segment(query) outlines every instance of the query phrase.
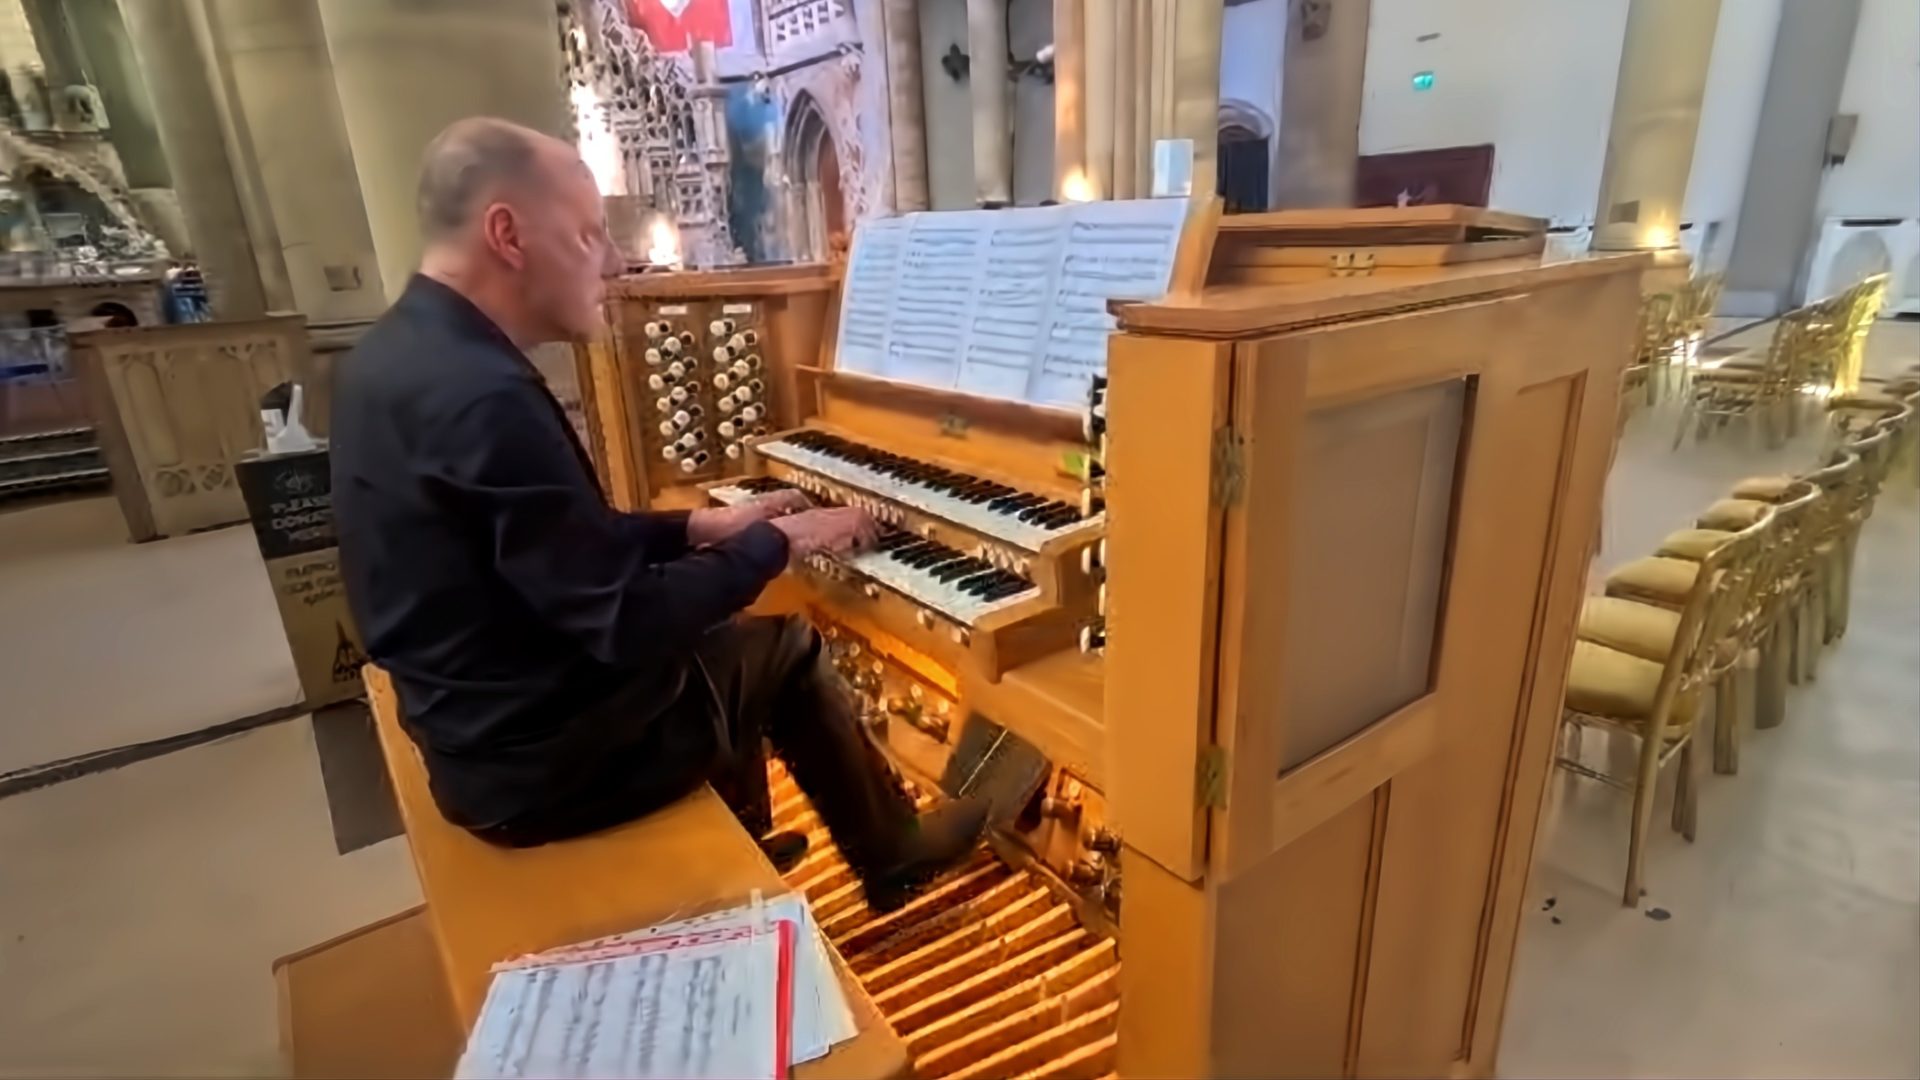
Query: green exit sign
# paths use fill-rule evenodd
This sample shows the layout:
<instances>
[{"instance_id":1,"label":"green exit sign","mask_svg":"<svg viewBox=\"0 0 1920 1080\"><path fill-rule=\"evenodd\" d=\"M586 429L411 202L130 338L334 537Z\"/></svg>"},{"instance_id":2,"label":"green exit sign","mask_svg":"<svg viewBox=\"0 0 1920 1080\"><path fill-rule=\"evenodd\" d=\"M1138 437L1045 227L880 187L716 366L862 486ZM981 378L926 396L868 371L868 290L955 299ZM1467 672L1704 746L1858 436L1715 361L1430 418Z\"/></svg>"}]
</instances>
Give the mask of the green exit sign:
<instances>
[{"instance_id":1,"label":"green exit sign","mask_svg":"<svg viewBox=\"0 0 1920 1080\"><path fill-rule=\"evenodd\" d=\"M1412 86L1415 91L1429 91L1434 87L1435 75L1432 70L1416 72L1412 77Z\"/></svg>"}]
</instances>

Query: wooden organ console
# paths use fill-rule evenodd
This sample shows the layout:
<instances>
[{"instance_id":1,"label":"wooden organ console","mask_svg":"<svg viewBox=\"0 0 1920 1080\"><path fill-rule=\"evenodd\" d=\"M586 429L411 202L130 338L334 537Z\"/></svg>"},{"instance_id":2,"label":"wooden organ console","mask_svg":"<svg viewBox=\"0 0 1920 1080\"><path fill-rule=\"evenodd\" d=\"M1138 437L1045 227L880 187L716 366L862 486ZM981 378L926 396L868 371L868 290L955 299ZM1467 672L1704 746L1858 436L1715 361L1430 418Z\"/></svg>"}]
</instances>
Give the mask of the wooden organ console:
<instances>
[{"instance_id":1,"label":"wooden organ console","mask_svg":"<svg viewBox=\"0 0 1920 1080\"><path fill-rule=\"evenodd\" d=\"M887 529L880 550L796 568L762 602L812 617L879 739L925 799L985 790L996 806L989 848L896 913L875 915L796 785L774 764L776 824L810 832L813 848L786 880L810 899L827 936L909 1048L919 1076L1490 1075L1575 617L1609 457L1618 374L1631 356L1640 256L1542 262L1539 221L1452 207L1220 216L1204 205L1189 216L1164 299L1113 305L1120 325L1083 410L1013 401L862 375L837 362L830 304L841 271L809 267L626 280L611 302L612 347L583 353L597 459L615 498L630 506L727 502L785 486L872 511ZM818 308L761 346L765 382L779 388L744 453L681 473L637 463L659 429L644 344L630 334L693 297L744 304L768 283Z\"/></svg>"}]
</instances>

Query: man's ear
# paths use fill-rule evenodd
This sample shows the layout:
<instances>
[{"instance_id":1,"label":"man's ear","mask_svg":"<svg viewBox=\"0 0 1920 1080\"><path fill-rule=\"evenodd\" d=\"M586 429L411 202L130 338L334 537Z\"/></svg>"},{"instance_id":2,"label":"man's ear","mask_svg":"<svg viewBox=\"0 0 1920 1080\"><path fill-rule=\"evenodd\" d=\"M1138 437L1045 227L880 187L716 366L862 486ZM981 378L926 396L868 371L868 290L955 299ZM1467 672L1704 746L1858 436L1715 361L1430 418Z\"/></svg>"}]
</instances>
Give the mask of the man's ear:
<instances>
[{"instance_id":1,"label":"man's ear","mask_svg":"<svg viewBox=\"0 0 1920 1080\"><path fill-rule=\"evenodd\" d=\"M520 227L516 212L507 203L495 202L486 206L482 213L480 224L484 241L489 249L498 257L516 270L524 268L525 258Z\"/></svg>"}]
</instances>

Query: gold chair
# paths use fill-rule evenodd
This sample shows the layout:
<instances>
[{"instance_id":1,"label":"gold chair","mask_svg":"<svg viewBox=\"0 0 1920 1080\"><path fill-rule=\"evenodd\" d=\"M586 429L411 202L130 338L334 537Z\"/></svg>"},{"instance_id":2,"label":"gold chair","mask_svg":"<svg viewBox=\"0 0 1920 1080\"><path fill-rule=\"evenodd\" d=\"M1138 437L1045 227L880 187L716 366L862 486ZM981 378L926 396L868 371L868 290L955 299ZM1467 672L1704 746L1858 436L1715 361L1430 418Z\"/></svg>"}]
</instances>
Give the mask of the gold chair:
<instances>
[{"instance_id":1,"label":"gold chair","mask_svg":"<svg viewBox=\"0 0 1920 1080\"><path fill-rule=\"evenodd\" d=\"M1683 343L1690 342L1704 334L1714 316L1724 285L1724 272L1712 272L1695 276L1689 283L1690 300L1686 319L1683 325Z\"/></svg>"},{"instance_id":2,"label":"gold chair","mask_svg":"<svg viewBox=\"0 0 1920 1080\"><path fill-rule=\"evenodd\" d=\"M1749 597L1746 642L1755 673L1753 712L1755 729L1773 728L1784 722L1786 690L1797 667L1799 650L1810 647L1803 631L1802 608L1812 585L1813 547L1823 495L1821 489L1811 481L1796 477L1762 477L1740 482L1733 490L1734 498L1714 505L1722 508L1720 522L1731 523L1727 508L1734 503L1772 505L1772 531ZM1737 768L1737 744L1731 755Z\"/></svg>"},{"instance_id":3,"label":"gold chair","mask_svg":"<svg viewBox=\"0 0 1920 1080\"><path fill-rule=\"evenodd\" d=\"M1695 839L1700 779L1694 745L1700 708L1706 689L1713 684L1718 648L1743 605L1762 529L1754 528L1719 546L1697 565L1692 589L1678 614L1648 607L1644 612L1649 629L1669 626L1665 653L1657 661L1595 641L1577 639L1566 685L1563 736L1575 744L1574 754L1557 754L1558 766L1632 794L1633 801L1628 859L1622 902L1629 907L1638 905L1644 873L1645 847L1659 771L1677 756L1681 760L1671 825L1689 841ZM1588 726L1638 739L1635 774L1624 779L1582 763L1577 757L1578 734Z\"/></svg>"},{"instance_id":4,"label":"gold chair","mask_svg":"<svg viewBox=\"0 0 1920 1080\"><path fill-rule=\"evenodd\" d=\"M1577 636L1651 660L1664 655L1673 620L1684 607L1706 559L1727 544L1745 535L1754 538L1753 586L1746 592L1749 600L1715 643L1712 674L1715 697L1714 771L1727 774L1738 772L1740 729L1749 710L1740 680L1742 671L1761 668L1760 631L1770 629L1757 601L1757 592L1770 588L1782 548L1774 534L1773 507L1757 501L1721 500L1701 516L1700 527L1670 535L1655 556L1632 561L1607 576L1605 597L1590 598L1583 607Z\"/></svg>"},{"instance_id":5,"label":"gold chair","mask_svg":"<svg viewBox=\"0 0 1920 1080\"><path fill-rule=\"evenodd\" d=\"M1812 315L1803 309L1781 317L1765 351L1756 362L1721 354L1705 355L1687 392L1672 445L1677 451L1691 425L1698 440L1705 437L1712 427L1723 427L1735 419L1749 420L1758 414L1769 448L1776 448L1795 432L1798 415L1798 388L1805 382L1815 333Z\"/></svg>"},{"instance_id":6,"label":"gold chair","mask_svg":"<svg viewBox=\"0 0 1920 1080\"><path fill-rule=\"evenodd\" d=\"M1868 434L1845 445L1845 452L1856 456L1860 462L1857 480L1849 489L1844 518L1841 522L1832 555L1833 575L1827 597L1826 642L1833 643L1843 637L1848 625L1854 565L1860 531L1871 514L1881 486L1892 463L1896 430L1877 426Z\"/></svg>"},{"instance_id":7,"label":"gold chair","mask_svg":"<svg viewBox=\"0 0 1920 1080\"><path fill-rule=\"evenodd\" d=\"M1844 294L1847 302L1843 320L1841 351L1834 382L1834 392L1838 394L1854 394L1860 387L1867 338L1883 306L1890 275L1883 272L1864 279Z\"/></svg>"},{"instance_id":8,"label":"gold chair","mask_svg":"<svg viewBox=\"0 0 1920 1080\"><path fill-rule=\"evenodd\" d=\"M1635 360L1628 372L1640 371L1640 376L1634 380L1637 387L1644 390L1645 402L1650 405L1657 403L1661 386L1676 369L1672 362L1683 334L1682 328L1688 318L1686 291L1679 293L1655 293L1643 297L1640 308Z\"/></svg>"},{"instance_id":9,"label":"gold chair","mask_svg":"<svg viewBox=\"0 0 1920 1080\"><path fill-rule=\"evenodd\" d=\"M1823 498L1810 526L1810 552L1808 560L1809 579L1799 614L1804 639L1790 673L1794 682L1816 680L1821 646L1835 639L1831 626L1841 565L1840 558L1865 481L1865 464L1858 455L1842 449L1823 468L1807 473L1804 478L1821 489Z\"/></svg>"}]
</instances>

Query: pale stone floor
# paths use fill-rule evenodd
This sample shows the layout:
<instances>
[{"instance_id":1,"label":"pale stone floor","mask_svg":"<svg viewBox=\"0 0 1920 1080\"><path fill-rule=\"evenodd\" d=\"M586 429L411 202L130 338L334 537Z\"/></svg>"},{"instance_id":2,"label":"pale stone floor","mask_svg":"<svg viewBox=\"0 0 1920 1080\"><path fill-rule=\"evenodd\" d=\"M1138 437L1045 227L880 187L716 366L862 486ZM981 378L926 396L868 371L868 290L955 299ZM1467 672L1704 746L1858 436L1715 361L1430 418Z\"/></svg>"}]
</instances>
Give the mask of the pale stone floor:
<instances>
[{"instance_id":1,"label":"pale stone floor","mask_svg":"<svg viewBox=\"0 0 1920 1080\"><path fill-rule=\"evenodd\" d=\"M1851 632L1825 656L1818 684L1793 690L1784 727L1747 734L1740 775L1708 777L1696 844L1664 829L1664 798L1649 854L1647 903L1672 915L1660 922L1616 902L1625 849L1625 797L1583 780L1554 782L1515 971L1499 1071L1511 1075L1920 1075L1920 644L1920 499L1911 475L1888 491L1863 536ZM402 839L337 855L311 727L304 719L0 800L0 1075L259 1075L279 1070L272 960L420 901ZM108 499L0 509L0 774L48 760L168 735L287 704L298 696L263 575L244 529L130 547ZM1636 418L1615 465L1600 569L1644 553L1742 475L1810 462L1819 445L1812 435L1770 455L1735 435L1669 452L1673 418L1659 409ZM1885 323L1875 332L1873 368L1887 369L1920 357L1920 323Z\"/></svg>"}]
</instances>

